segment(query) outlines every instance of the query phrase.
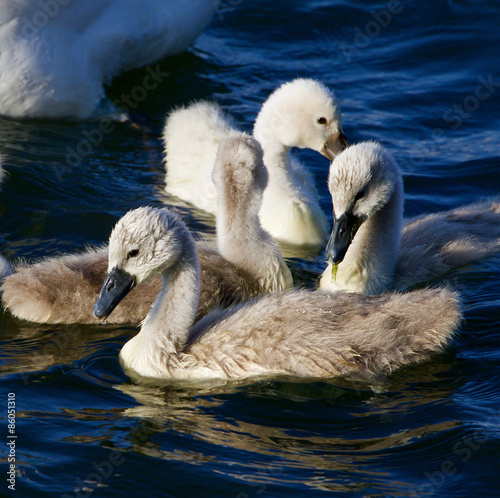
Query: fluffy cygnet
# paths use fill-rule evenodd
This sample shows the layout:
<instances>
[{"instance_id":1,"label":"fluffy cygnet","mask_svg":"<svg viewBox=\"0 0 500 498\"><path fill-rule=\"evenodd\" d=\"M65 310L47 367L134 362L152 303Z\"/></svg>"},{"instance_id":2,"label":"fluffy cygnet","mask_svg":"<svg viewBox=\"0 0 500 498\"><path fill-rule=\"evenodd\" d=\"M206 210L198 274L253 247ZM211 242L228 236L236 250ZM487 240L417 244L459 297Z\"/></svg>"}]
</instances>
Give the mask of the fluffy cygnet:
<instances>
[{"instance_id":1,"label":"fluffy cygnet","mask_svg":"<svg viewBox=\"0 0 500 498\"><path fill-rule=\"evenodd\" d=\"M294 290L273 294L224 310L214 310L193 326L199 299L200 267L194 242L184 223L169 210L144 207L128 212L117 224L110 235L108 275L93 310L99 318L105 318L131 289L161 273L163 287L139 333L125 344L119 355L126 369L141 377L199 380L204 379L238 379L251 376L284 374L302 377L330 377L338 375L369 375L375 373L388 373L399 366L423 360L440 351L449 341L460 319L460 313L456 295L448 290L431 290L373 297L344 293L331 293Z\"/></svg>"},{"instance_id":2,"label":"fluffy cygnet","mask_svg":"<svg viewBox=\"0 0 500 498\"><path fill-rule=\"evenodd\" d=\"M390 290L402 290L412 285L430 280L443 274L453 268L490 255L500 250L500 202L496 199L419 217L405 222L403 218L404 193L401 172L391 154L379 144L374 142L363 142L348 148L332 162L329 177L329 188L332 196L334 225L326 252L329 263L321 279L320 288L329 291L341 290L369 294L375 294Z\"/></svg>"},{"instance_id":3,"label":"fluffy cygnet","mask_svg":"<svg viewBox=\"0 0 500 498\"><path fill-rule=\"evenodd\" d=\"M317 151L331 159L348 145L342 130L340 109L333 93L321 83L310 79L298 79L284 84L272 93L263 105L254 125L253 136L262 146L269 177L260 210L260 218L263 228L278 241L297 246L324 246L328 233L328 225L326 217L320 207L312 175L290 153L291 147L308 148ZM222 139L241 135L230 117L224 114L218 105L202 101L172 112L167 118L164 130L166 169L166 191L204 210L215 214L217 203L217 191L212 181L212 171L218 144Z\"/></svg>"},{"instance_id":4,"label":"fluffy cygnet","mask_svg":"<svg viewBox=\"0 0 500 498\"><path fill-rule=\"evenodd\" d=\"M262 161L262 150L255 140L248 138L235 138L221 142L214 170L214 177L220 190L217 225L218 251L201 246L198 250L201 267L201 293L197 317L198 319L216 306L224 307L236 302L249 299L261 293L281 291L293 285L291 274L273 240L260 226L258 211L262 194L267 178L267 173ZM1 288L3 305L14 315L25 320L42 323L97 323L91 311L106 274L108 255L107 248L89 250L82 254L51 258L34 265L18 267L14 274L8 277ZM156 278L132 291L108 319L108 323L138 323L145 317L161 288L160 278Z\"/></svg>"}]
</instances>

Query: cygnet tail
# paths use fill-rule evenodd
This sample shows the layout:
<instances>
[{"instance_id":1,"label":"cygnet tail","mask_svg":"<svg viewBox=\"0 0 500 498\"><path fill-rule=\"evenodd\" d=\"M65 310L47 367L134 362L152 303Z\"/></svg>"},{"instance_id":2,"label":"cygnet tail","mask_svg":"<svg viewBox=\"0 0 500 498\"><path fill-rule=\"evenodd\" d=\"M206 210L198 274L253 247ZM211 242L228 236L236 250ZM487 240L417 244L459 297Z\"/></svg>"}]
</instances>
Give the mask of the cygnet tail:
<instances>
[{"instance_id":1,"label":"cygnet tail","mask_svg":"<svg viewBox=\"0 0 500 498\"><path fill-rule=\"evenodd\" d=\"M189 106L175 110L167 117L163 133L166 174L166 191L204 210L215 214L217 209L216 192L212 179L212 172L217 150L218 143L223 139L242 134L236 129L232 118L224 113L218 104L201 100Z\"/></svg>"},{"instance_id":2,"label":"cygnet tail","mask_svg":"<svg viewBox=\"0 0 500 498\"><path fill-rule=\"evenodd\" d=\"M456 236L452 241L443 248L443 256L447 264L453 268L479 259L488 257L500 251L500 200L497 199L493 201L474 204L453 210L446 213L446 222L453 226Z\"/></svg>"},{"instance_id":3,"label":"cygnet tail","mask_svg":"<svg viewBox=\"0 0 500 498\"><path fill-rule=\"evenodd\" d=\"M400 255L398 259L396 289L402 289L420 282L424 282L440 276L454 268L482 259L489 257L496 253L500 252L500 200L495 200L473 204L441 213L437 213L417 218L411 221L404 227Z\"/></svg>"},{"instance_id":4,"label":"cygnet tail","mask_svg":"<svg viewBox=\"0 0 500 498\"><path fill-rule=\"evenodd\" d=\"M224 113L216 102L198 101L187 107L181 107L171 112L167 117L163 133L167 164L169 160L169 155L188 156L194 156L205 153L210 150L215 157L218 143L223 139L232 136L236 133L234 122L230 116Z\"/></svg>"},{"instance_id":5,"label":"cygnet tail","mask_svg":"<svg viewBox=\"0 0 500 498\"><path fill-rule=\"evenodd\" d=\"M408 365L428 359L434 354L442 351L449 343L461 320L460 302L457 293L444 289L428 289L409 293L388 295L383 305L381 323L373 325L374 335L371 341L368 333L365 344L366 349L357 352L366 359L367 366L371 371L387 373L403 365ZM377 329L386 331L383 335L377 334Z\"/></svg>"}]
</instances>

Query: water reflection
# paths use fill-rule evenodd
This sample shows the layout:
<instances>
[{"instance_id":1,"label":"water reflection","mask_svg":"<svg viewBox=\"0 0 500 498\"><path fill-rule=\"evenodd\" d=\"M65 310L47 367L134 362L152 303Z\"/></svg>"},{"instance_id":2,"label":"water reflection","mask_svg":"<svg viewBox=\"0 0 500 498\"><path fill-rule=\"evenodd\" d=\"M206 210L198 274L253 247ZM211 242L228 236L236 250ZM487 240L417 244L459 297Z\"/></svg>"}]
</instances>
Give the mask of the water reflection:
<instances>
[{"instance_id":1,"label":"water reflection","mask_svg":"<svg viewBox=\"0 0 500 498\"><path fill-rule=\"evenodd\" d=\"M87 358L93 358L93 355L100 355L108 343L112 344L117 337L127 332L131 335L135 333L133 328L114 329L110 327L98 326L84 326L72 324L66 325L37 325L20 322L9 314L5 313L0 324L2 348L2 354L0 368L0 375L21 374L26 383L38 373L42 373L56 366L70 365L75 362ZM113 360L117 362L117 357L113 354Z\"/></svg>"},{"instance_id":2,"label":"water reflection","mask_svg":"<svg viewBox=\"0 0 500 498\"><path fill-rule=\"evenodd\" d=\"M119 472L131 472L137 458L154 458L157 471L162 468L162 462L180 462L190 466L207 465L218 475L241 482L249 494L271 489L273 485L295 484L313 489L346 492L382 487L386 495L408 489L415 480L415 460L424 446L428 454L420 472L436 468L449 456L454 444L463 444L464 423L454 415L455 403L451 395L466 383L455 374L461 363L451 355L440 355L436 360L399 371L387 378L380 378L370 383L341 378L317 382L285 378L191 385L179 383L132 384L126 378L117 359L119 348L136 329L107 327L37 326L22 324L5 314L2 326L3 355L0 373L38 387L38 399L19 412L19 418L33 419L62 427L50 435L50 439L70 445L98 446L123 452L124 466ZM53 407L44 405L43 400L51 398L51 386L57 386L59 403ZM398 468L396 475L390 470L396 460Z\"/></svg>"},{"instance_id":3,"label":"water reflection","mask_svg":"<svg viewBox=\"0 0 500 498\"><path fill-rule=\"evenodd\" d=\"M240 413L241 419L235 418L233 409L226 414L223 404L235 404L235 397L246 398L247 388L252 393L253 385L228 385L204 390L166 387L153 387L125 384L116 388L133 398L139 405L124 410L122 415L136 420L133 426L120 443L123 449L165 460L181 460L195 464L228 458L236 452L237 462L224 461L228 475L250 482L268 484L274 482L288 483L296 481L292 476L298 471L302 483L313 488L345 491L363 487L363 482L389 478L387 471L376 471L373 462L383 455L405 448L409 451L416 440L431 438L447 433L461 425L459 420L450 420L437 423L429 422L413 427L405 427L391 430L390 423L384 423L373 437L373 424L380 410L392 412L399 407L415 405L414 392L409 392L395 401L390 395L373 412L370 402L373 396L369 388L349 390L348 383L340 387L327 383L321 406L313 431L301 427L303 413L295 401L289 402L276 394L276 388L294 390L294 384L270 382L259 386L283 406L275 414L285 419L282 424L275 418L264 415L266 404L259 400L263 410L252 419ZM361 429L344 433L346 418L360 415L372 419L361 424L371 426L372 436L360 437ZM335 401L347 393L348 398L363 399L360 413L344 413L345 403L339 411L335 406ZM299 391L303 397L312 386L312 401L322 385L299 384ZM347 472L351 475L349 484L343 484L332 477L332 473L337 476ZM287 415L285 408L295 411L293 427L285 427ZM173 446L170 433L175 433L175 440L185 441L185 448ZM433 402L422 398L420 407ZM329 429L325 411L332 416ZM334 415L341 417L339 425ZM275 425L267 425L271 418ZM221 445L225 451L218 450Z\"/></svg>"}]
</instances>

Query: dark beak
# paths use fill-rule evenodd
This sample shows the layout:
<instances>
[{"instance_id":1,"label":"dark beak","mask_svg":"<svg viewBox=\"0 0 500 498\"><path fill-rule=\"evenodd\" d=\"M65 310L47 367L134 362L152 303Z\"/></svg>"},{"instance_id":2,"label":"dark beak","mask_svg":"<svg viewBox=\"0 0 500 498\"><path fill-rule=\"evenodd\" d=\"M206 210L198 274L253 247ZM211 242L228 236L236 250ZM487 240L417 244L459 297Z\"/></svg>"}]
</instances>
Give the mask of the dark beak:
<instances>
[{"instance_id":1,"label":"dark beak","mask_svg":"<svg viewBox=\"0 0 500 498\"><path fill-rule=\"evenodd\" d=\"M349 146L349 144L345 136L342 131L337 131L330 136L325 143L322 150L320 152L331 161L341 152Z\"/></svg>"},{"instance_id":2,"label":"dark beak","mask_svg":"<svg viewBox=\"0 0 500 498\"><path fill-rule=\"evenodd\" d=\"M102 319L106 319L120 302L134 286L134 281L133 277L124 271L116 268L113 268L106 277L98 299L93 307L93 314L95 318Z\"/></svg>"},{"instance_id":3,"label":"dark beak","mask_svg":"<svg viewBox=\"0 0 500 498\"><path fill-rule=\"evenodd\" d=\"M342 262L357 230L361 224L359 218L349 213L345 213L337 219L335 218L334 224L331 235L326 248L326 257L329 262L337 264Z\"/></svg>"}]
</instances>

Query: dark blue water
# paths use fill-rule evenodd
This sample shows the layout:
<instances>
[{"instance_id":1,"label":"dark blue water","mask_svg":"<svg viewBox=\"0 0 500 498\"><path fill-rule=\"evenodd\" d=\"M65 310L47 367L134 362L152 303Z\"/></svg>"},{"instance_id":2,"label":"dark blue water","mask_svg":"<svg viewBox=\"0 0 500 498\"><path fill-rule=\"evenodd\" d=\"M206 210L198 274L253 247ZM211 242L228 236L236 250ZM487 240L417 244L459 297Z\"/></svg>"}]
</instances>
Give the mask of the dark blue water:
<instances>
[{"instance_id":1,"label":"dark blue water","mask_svg":"<svg viewBox=\"0 0 500 498\"><path fill-rule=\"evenodd\" d=\"M6 315L1 318L0 395L2 465L1 496L14 495L7 487L7 393L16 394L16 496L114 496L313 497L333 494L352 497L425 496L453 497L500 496L500 255L454 271L447 279L462 292L466 319L451 349L428 363L400 370L376 386L337 380L327 382L263 381L194 388L171 385L134 385L123 372L116 356L135 329L123 327L39 326L21 323ZM189 52L162 62L161 68L170 75L134 109L149 123L142 131L120 123L89 147L82 143L96 124L0 120L0 149L8 175L0 193L1 252L9 258L33 258L81 249L106 240L115 221L130 209L144 204L167 205L160 135L165 113L175 106L199 98L217 98L249 131L262 101L282 82L301 76L317 78L335 90L342 107L346 135L351 142L369 139L381 141L395 154L404 172L408 216L457 206L500 193L500 4L495 0L416 0L396 2L302 0L267 2L217 1L218 15ZM314 172L325 212L331 211L326 183L328 162L316 153L298 153ZM141 83L145 73L139 70L117 79L107 91L112 101ZM322 254L288 259L297 279L306 270L321 272L324 266ZM181 207L192 229L213 238L213 219ZM68 158L80 146L81 162Z\"/></svg>"}]
</instances>

